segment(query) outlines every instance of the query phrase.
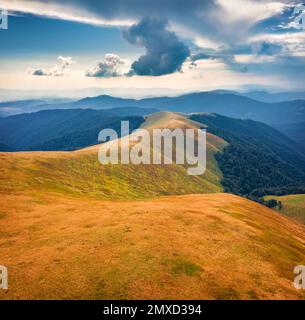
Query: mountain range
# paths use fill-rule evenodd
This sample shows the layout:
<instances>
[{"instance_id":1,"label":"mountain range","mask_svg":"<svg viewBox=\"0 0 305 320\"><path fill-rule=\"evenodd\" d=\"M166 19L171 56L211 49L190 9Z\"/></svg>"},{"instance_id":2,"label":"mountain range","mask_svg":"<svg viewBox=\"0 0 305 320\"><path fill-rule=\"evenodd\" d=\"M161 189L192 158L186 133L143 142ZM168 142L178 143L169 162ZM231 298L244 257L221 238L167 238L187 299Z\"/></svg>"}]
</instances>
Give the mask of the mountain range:
<instances>
[{"instance_id":1,"label":"mountain range","mask_svg":"<svg viewBox=\"0 0 305 320\"><path fill-rule=\"evenodd\" d=\"M134 108L149 109L146 111L141 111L143 114L163 110L186 113L203 113L201 112L215 113L234 118L256 120L270 125L279 130L304 147L305 100L300 99L280 102L267 102L255 100L249 97L259 98L263 96L275 96L264 92L253 92L249 93L245 96L235 92L224 90L217 90L217 91L193 93L175 97L159 97L140 99L127 99L104 95L93 97L89 97L75 101L69 101L55 100L50 103L46 101L38 100L14 101L0 103L0 113L3 117L17 113L25 113L35 112L40 110L61 109L84 109L107 110L115 108L125 108L125 113L128 110L139 115L140 111ZM302 94L291 93L290 97L303 97ZM277 97L282 98L288 97L288 94L279 95L278 93ZM277 101L278 99L260 99L270 101Z\"/></svg>"}]
</instances>

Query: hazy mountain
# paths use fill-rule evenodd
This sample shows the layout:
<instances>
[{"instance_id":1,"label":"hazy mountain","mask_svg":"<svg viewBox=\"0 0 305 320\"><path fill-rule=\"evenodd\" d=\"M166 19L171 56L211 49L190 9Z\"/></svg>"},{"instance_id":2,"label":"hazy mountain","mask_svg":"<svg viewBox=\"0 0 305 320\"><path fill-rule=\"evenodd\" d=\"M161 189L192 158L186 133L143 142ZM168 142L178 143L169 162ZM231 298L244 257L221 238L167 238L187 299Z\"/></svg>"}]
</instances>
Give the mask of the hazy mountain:
<instances>
[{"instance_id":1,"label":"hazy mountain","mask_svg":"<svg viewBox=\"0 0 305 320\"><path fill-rule=\"evenodd\" d=\"M272 103L277 102L287 101L300 100L305 100L305 92L301 91L295 92L286 92L270 93L266 91L249 91L251 92L241 93L239 94L259 101Z\"/></svg>"},{"instance_id":2,"label":"hazy mountain","mask_svg":"<svg viewBox=\"0 0 305 320\"><path fill-rule=\"evenodd\" d=\"M251 99L247 97L225 92L200 92L174 97L165 97L141 99L140 100L116 98L104 95L92 98L87 98L71 104L70 107L80 107L84 108L89 107L97 109L104 109L122 106L127 107L131 106L156 108L162 110L175 111L187 113L192 112L213 112L236 118L247 118L260 121L271 124L278 123L283 123L296 122L301 119L305 119L305 100L298 100L275 103L267 103Z\"/></svg>"},{"instance_id":3,"label":"hazy mountain","mask_svg":"<svg viewBox=\"0 0 305 320\"><path fill-rule=\"evenodd\" d=\"M20 114L25 113L37 111L44 109L53 109L58 108L62 105L65 105L74 100L64 98L66 99L56 98L54 99L48 99L44 100L38 99L23 100L9 101L4 101L0 102L0 117L4 117L12 115Z\"/></svg>"},{"instance_id":4,"label":"hazy mountain","mask_svg":"<svg viewBox=\"0 0 305 320\"><path fill-rule=\"evenodd\" d=\"M270 103L255 100L248 97L225 90L216 90L216 91L193 93L174 97L160 97L141 99L127 99L103 95L95 97L88 97L74 102L46 104L46 103L31 101L16 102L5 105L0 105L0 112L13 112L24 110L25 112L42 110L47 109L72 109L77 108L108 109L124 107L130 107L151 108L161 110L175 111L187 113L194 112L212 112L225 115L230 117L246 119L247 118L271 124L293 123L305 121L305 100L298 100Z\"/></svg>"}]
</instances>

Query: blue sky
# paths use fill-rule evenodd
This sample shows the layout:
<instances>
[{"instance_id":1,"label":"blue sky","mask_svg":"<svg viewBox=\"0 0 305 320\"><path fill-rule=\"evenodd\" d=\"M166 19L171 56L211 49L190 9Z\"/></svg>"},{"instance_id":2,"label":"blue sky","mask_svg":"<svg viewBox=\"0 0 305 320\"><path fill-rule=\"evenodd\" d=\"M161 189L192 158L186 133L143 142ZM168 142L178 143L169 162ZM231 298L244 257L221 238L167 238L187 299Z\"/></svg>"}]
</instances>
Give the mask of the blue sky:
<instances>
[{"instance_id":1,"label":"blue sky","mask_svg":"<svg viewBox=\"0 0 305 320\"><path fill-rule=\"evenodd\" d=\"M151 89L154 93L170 91L186 92L224 88L228 89L263 88L276 91L285 90L305 90L305 29L294 20L303 12L299 0L300 13L293 14L294 8L299 5L294 1L226 0L195 0L183 1L165 0L161 1L119 0L105 1L56 0L50 1L28 0L0 0L0 8L5 8L9 10L8 30L0 30L0 88L14 90L65 92L87 88L120 88L130 92L131 88L146 90Z\"/></svg>"}]
</instances>

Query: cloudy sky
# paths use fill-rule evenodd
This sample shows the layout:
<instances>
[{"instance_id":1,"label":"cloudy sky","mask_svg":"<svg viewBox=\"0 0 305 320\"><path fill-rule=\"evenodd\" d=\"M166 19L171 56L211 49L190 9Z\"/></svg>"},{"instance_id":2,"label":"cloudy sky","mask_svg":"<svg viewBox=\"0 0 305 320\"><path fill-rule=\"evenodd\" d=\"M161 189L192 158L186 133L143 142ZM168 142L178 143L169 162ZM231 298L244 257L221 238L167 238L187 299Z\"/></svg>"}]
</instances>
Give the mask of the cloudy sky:
<instances>
[{"instance_id":1,"label":"cloudy sky","mask_svg":"<svg viewBox=\"0 0 305 320\"><path fill-rule=\"evenodd\" d=\"M128 91L132 88L150 88L154 94L179 91L184 92L215 89L232 89L305 90L305 35L304 20L300 20L305 10L300 1L270 0L157 0L153 1L131 0L0 0L0 9L8 9L8 30L0 29L0 88L14 90L75 90L87 88L119 88Z\"/></svg>"}]
</instances>

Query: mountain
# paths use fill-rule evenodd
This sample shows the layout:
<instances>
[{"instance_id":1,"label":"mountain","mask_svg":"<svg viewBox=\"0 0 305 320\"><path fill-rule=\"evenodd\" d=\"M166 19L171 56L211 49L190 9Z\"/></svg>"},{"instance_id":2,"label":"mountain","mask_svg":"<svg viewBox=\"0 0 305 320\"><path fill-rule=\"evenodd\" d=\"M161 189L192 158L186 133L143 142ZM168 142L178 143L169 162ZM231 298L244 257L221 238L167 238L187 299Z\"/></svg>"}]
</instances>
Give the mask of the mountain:
<instances>
[{"instance_id":1,"label":"mountain","mask_svg":"<svg viewBox=\"0 0 305 320\"><path fill-rule=\"evenodd\" d=\"M112 97L104 95L97 97L84 99L69 105L69 107L75 107L101 109L106 109L116 107L131 107L152 108L171 111L188 113L193 112L205 112L222 114L230 117L255 120L271 124L288 123L299 122L301 119L305 119L305 100L299 100L287 101L276 103L269 103L258 101L242 96L226 92L211 92L202 92L189 94L176 97L169 97L149 98L137 100L133 99L125 99Z\"/></svg>"},{"instance_id":2,"label":"mountain","mask_svg":"<svg viewBox=\"0 0 305 320\"><path fill-rule=\"evenodd\" d=\"M24 100L10 101L6 101L0 102L0 117L6 117L12 115L20 114L28 112L32 112L44 109L47 109L44 107L48 106L47 110L48 109L56 108L74 100L70 99L58 98L54 98L52 99L48 99L44 100L38 99Z\"/></svg>"},{"instance_id":3,"label":"mountain","mask_svg":"<svg viewBox=\"0 0 305 320\"><path fill-rule=\"evenodd\" d=\"M305 100L296 100L272 103L258 101L231 91L221 90L193 93L174 97L159 97L140 99L127 99L103 95L95 97L90 97L73 102L64 103L44 104L39 103L34 106L28 106L23 110L34 111L50 109L69 109L90 108L100 110L125 107L151 108L154 109L188 113L193 112L203 112L216 113L231 117L245 119L251 119L274 125L301 122L305 119Z\"/></svg>"},{"instance_id":4,"label":"mountain","mask_svg":"<svg viewBox=\"0 0 305 320\"><path fill-rule=\"evenodd\" d=\"M220 184L221 176L214 155L225 146L226 142L210 133L207 138L208 142L207 151L207 172L202 176L191 176L186 174L186 167L179 165L122 165L104 166L99 163L97 157L99 145L71 152L18 152L3 157L7 160L3 164L7 170L7 175L2 175L4 185L0 186L6 189L16 184L13 182L14 172L10 166L14 161L21 164L18 171L20 185L31 181L31 188L38 191L46 187L49 191L56 192L61 191L67 194L74 195L85 194L101 198L145 198L159 195L174 194L218 192L223 190ZM149 129L161 126L169 122L180 127L191 127L196 128L197 124L182 116L170 113L159 113L148 117L141 127Z\"/></svg>"},{"instance_id":5,"label":"mountain","mask_svg":"<svg viewBox=\"0 0 305 320\"><path fill-rule=\"evenodd\" d=\"M249 91L251 92L241 93L239 94L242 95L252 99L264 102L273 103L285 101L301 100L305 100L305 93L304 91L290 92L284 92L270 93L266 91Z\"/></svg>"},{"instance_id":6,"label":"mountain","mask_svg":"<svg viewBox=\"0 0 305 320\"><path fill-rule=\"evenodd\" d=\"M275 125L275 128L282 132L287 136L293 140L297 142L304 147L304 151L305 149L305 121L302 122L281 124Z\"/></svg>"},{"instance_id":7,"label":"mountain","mask_svg":"<svg viewBox=\"0 0 305 320\"><path fill-rule=\"evenodd\" d=\"M10 288L7 292L0 291L0 299L187 299L305 299L304 292L293 287L293 268L305 260L305 227L260 204L234 195L221 193L223 189L220 183L222 175L214 156L228 147L228 142L209 131L207 137L207 172L201 176L189 176L182 165L101 165L97 159L98 145L75 151L20 152L0 153L1 232L0 243L0 262L9 267L11 277ZM197 128L204 126L180 114L161 112L146 117L142 127L151 130L155 128Z\"/></svg>"},{"instance_id":8,"label":"mountain","mask_svg":"<svg viewBox=\"0 0 305 320\"><path fill-rule=\"evenodd\" d=\"M226 191L241 195L250 195L258 189L287 188L288 187L305 186L305 155L302 148L287 137L276 130L262 123L251 120L243 120L230 118L216 114L193 114L190 119L204 124L209 132L220 137L230 144L217 156L218 164L223 174L223 178L222 183Z\"/></svg>"},{"instance_id":9,"label":"mountain","mask_svg":"<svg viewBox=\"0 0 305 320\"><path fill-rule=\"evenodd\" d=\"M0 142L9 145L16 150L72 150L85 147L89 145L96 144L99 131L104 127L116 128L120 125L120 121L124 119L129 119L135 126L131 125L131 129L137 128L143 121L143 115L155 111L154 109L126 108L119 108L106 111L87 109L48 110L12 116L0 119Z\"/></svg>"}]
</instances>

